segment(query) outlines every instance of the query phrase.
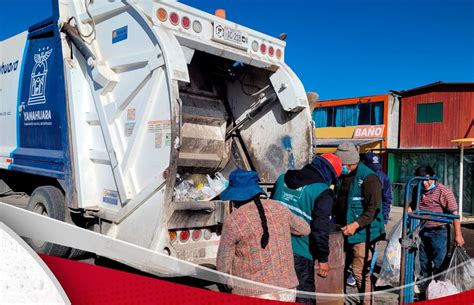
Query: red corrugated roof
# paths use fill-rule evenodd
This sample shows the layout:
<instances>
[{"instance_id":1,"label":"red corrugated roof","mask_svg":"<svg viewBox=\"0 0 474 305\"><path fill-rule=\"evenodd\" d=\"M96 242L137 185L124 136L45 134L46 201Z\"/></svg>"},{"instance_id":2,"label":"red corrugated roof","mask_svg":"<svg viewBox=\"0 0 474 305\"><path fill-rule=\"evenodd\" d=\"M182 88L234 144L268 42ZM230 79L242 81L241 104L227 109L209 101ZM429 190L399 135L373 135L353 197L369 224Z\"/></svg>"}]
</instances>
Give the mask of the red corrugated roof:
<instances>
[{"instance_id":1,"label":"red corrugated roof","mask_svg":"<svg viewBox=\"0 0 474 305\"><path fill-rule=\"evenodd\" d=\"M474 82L448 82L438 81L433 83L426 85L410 89L404 90L397 92L399 94L403 96L412 94L417 91L421 91L429 89L433 89L436 87L465 87L465 89L469 89L471 86L473 90L474 88Z\"/></svg>"}]
</instances>

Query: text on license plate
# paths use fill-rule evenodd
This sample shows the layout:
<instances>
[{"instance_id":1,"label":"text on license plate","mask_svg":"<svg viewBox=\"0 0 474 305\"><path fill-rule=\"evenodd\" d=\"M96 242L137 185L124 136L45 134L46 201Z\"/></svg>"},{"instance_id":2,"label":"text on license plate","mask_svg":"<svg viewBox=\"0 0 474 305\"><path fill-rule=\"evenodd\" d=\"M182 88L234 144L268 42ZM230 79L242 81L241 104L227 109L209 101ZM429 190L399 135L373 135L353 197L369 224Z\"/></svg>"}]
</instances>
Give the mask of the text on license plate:
<instances>
[{"instance_id":1,"label":"text on license plate","mask_svg":"<svg viewBox=\"0 0 474 305\"><path fill-rule=\"evenodd\" d=\"M215 24L214 29L214 36L217 40L231 42L231 43L239 45L243 47L247 47L248 39L246 35L239 31L220 24Z\"/></svg>"}]
</instances>

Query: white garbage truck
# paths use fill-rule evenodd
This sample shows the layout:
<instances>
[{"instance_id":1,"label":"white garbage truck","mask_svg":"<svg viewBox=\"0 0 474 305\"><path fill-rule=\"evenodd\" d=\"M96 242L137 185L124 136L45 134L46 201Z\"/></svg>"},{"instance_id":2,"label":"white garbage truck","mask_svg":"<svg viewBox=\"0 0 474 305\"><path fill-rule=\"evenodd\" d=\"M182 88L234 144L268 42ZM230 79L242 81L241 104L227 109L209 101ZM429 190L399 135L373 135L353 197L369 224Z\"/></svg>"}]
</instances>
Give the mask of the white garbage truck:
<instances>
[{"instance_id":1,"label":"white garbage truck","mask_svg":"<svg viewBox=\"0 0 474 305\"><path fill-rule=\"evenodd\" d=\"M285 63L285 42L175 1L139 0L111 0L105 1L55 0L52 17L30 27L25 32L0 42L0 201L9 202L23 194L25 209L154 251L211 268L215 263L221 227L230 210L229 204L220 200L198 201L177 199L175 189L182 176L223 174L226 178L236 167L258 171L263 187L271 186L281 172L306 165L312 158L312 122L305 90L300 80ZM29 238L30 244L37 252L71 258L77 249Z\"/></svg>"}]
</instances>

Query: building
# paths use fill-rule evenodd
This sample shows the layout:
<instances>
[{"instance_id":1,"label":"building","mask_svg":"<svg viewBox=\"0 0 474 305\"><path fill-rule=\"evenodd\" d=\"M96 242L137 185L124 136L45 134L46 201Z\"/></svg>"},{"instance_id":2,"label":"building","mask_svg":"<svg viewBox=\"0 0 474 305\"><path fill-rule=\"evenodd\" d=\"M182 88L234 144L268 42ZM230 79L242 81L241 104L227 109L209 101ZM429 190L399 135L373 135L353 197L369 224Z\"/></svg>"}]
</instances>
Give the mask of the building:
<instances>
[{"instance_id":1,"label":"building","mask_svg":"<svg viewBox=\"0 0 474 305\"><path fill-rule=\"evenodd\" d=\"M394 185L395 203L401 203L404 190L404 185L408 179L412 177L416 168L421 165L431 165L437 174L440 182L450 187L454 192L459 202L460 150L457 143L451 140L474 137L474 83L453 83L437 82L428 85L398 92L401 98L400 111L399 147L395 149L388 149L389 155L388 173ZM463 215L472 215L474 208L474 149L469 145L464 149L463 164Z\"/></svg>"},{"instance_id":2,"label":"building","mask_svg":"<svg viewBox=\"0 0 474 305\"><path fill-rule=\"evenodd\" d=\"M390 94L379 95L367 96L334 100L328 100L316 102L312 113L315 125L316 149L316 153L334 152L337 146L342 142L349 141L359 145L361 154L374 149L398 148L398 130L399 108L398 98Z\"/></svg>"}]
</instances>

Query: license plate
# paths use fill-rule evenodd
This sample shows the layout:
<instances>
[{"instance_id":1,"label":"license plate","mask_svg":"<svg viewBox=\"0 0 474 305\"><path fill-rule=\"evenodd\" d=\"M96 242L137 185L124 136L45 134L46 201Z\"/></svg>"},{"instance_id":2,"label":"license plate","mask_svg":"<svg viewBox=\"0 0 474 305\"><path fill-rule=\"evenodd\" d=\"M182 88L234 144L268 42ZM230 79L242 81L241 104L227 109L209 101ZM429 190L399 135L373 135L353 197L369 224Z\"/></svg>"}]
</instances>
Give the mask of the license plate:
<instances>
[{"instance_id":1,"label":"license plate","mask_svg":"<svg viewBox=\"0 0 474 305\"><path fill-rule=\"evenodd\" d=\"M230 28L222 24L214 23L214 33L213 37L216 41L238 47L243 49L247 49L248 45L248 39L247 35L238 30Z\"/></svg>"}]
</instances>

